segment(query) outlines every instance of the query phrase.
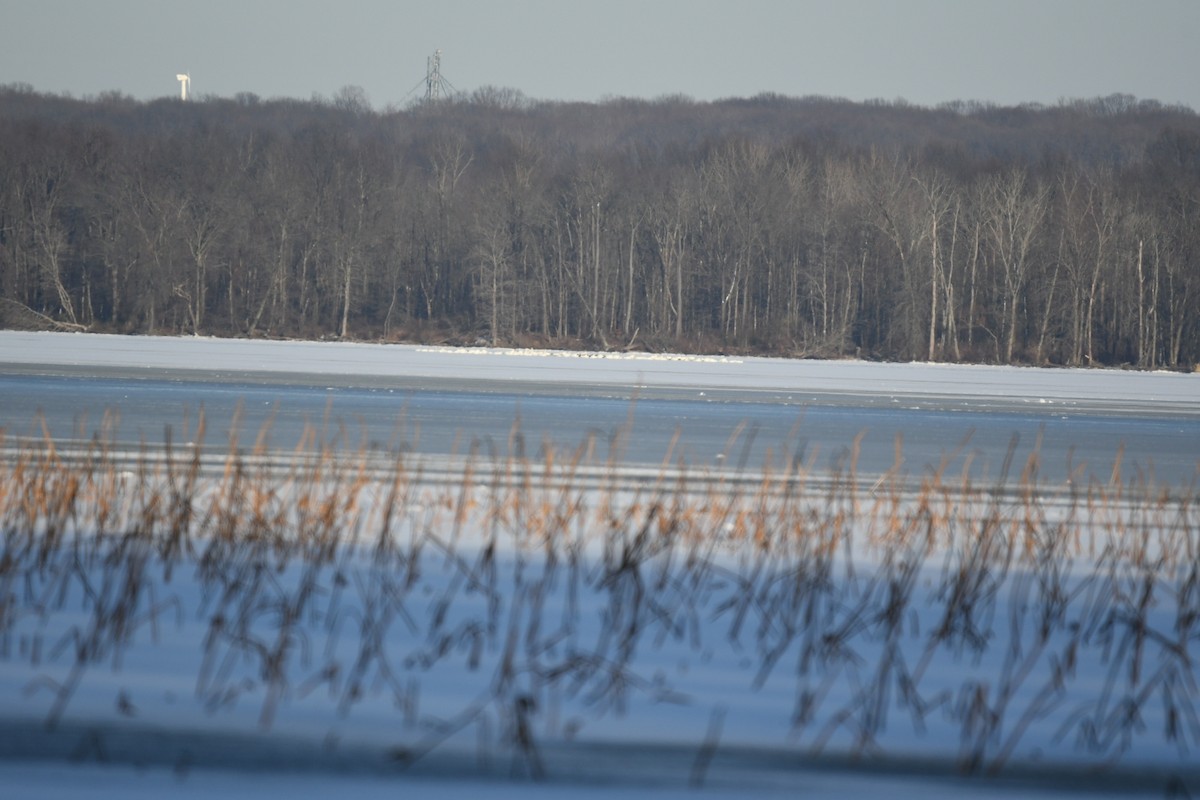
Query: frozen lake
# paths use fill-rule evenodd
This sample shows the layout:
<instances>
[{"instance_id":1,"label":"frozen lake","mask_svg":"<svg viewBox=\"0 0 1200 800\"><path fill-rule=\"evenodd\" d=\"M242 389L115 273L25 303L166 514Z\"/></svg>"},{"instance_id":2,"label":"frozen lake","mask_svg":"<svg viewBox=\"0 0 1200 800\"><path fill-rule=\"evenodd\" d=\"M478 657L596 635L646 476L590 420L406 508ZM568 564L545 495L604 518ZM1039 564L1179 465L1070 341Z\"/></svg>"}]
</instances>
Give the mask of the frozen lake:
<instances>
[{"instance_id":1,"label":"frozen lake","mask_svg":"<svg viewBox=\"0 0 1200 800\"><path fill-rule=\"evenodd\" d=\"M640 465L683 461L697 468L759 467L796 458L816 469L845 466L859 434L858 471L879 474L896 465L896 437L903 441L903 470L916 476L942 466L953 475L969 464L973 479L996 478L1012 443L1018 468L1040 442L1042 479L1060 483L1069 476L1107 481L1119 452L1123 476L1179 485L1195 478L1200 448L1200 375L738 358L546 353L334 343L302 343L0 332L0 423L10 435L41 435L40 413L57 439L89 438L107 411L119 415L118 441L158 444L169 426L178 443L203 409L209 428L204 443L218 449L228 441L229 423L240 408L240 439L245 444L269 424L271 446L288 451L300 441L306 424L315 426L344 447L436 454L479 452L506 455L518 420L526 453L534 456L546 440L568 451L593 438L597 456Z\"/></svg>"},{"instance_id":2,"label":"frozen lake","mask_svg":"<svg viewBox=\"0 0 1200 800\"><path fill-rule=\"evenodd\" d=\"M927 492L912 504L850 487L744 496L736 514L719 492L696 506L676 507L670 489L634 496L489 485L468 496L407 490L386 543L376 532L388 488L331 473L311 483L295 472L285 490L226 476L194 486L188 502L172 507L150 480L124 466L99 471L78 494L112 509L113 536L94 536L89 518L40 499L76 489L52 479L0 506L6 533L0 588L0 780L35 797L256 795L266 786L299 797L435 791L444 796L691 796L688 783L704 783L700 796L884 793L898 797L1055 797L1076 792L1148 796L1196 789L1197 715L1195 521L1156 495L1104 488L1122 448L1121 476L1184 486L1195 479L1200 441L1200 383L1195 375L564 353L0 332L0 422L9 437L41 437L40 412L58 443L91 436L107 411L120 416L112 441L156 448L167 425L185 442L202 408L209 423L205 444L220 453L239 407L242 448L269 422L271 448L291 451L311 424L346 452L363 445L382 453L536 455L546 440L568 450L591 440L596 459L626 470L671 460L699 470L752 469L795 458L816 472L844 466L858 437L857 471L873 475L892 468L900 435L905 472L924 476L944 462L950 481L967 466L983 484L998 476L1012 441L1020 465L1040 440L1041 480L1101 487L1048 505L1015 496ZM252 533L268 519L302 521L311 532L298 541ZM195 532L180 539L172 508L193 508Z\"/></svg>"}]
</instances>

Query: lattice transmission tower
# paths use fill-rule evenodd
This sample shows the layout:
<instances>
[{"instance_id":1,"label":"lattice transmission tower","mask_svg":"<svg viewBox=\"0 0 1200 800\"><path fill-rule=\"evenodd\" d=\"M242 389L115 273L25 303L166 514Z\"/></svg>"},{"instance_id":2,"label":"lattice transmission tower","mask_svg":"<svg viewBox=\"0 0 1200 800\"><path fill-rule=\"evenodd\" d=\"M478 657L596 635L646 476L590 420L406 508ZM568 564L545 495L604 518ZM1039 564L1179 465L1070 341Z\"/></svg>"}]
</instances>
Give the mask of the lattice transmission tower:
<instances>
[{"instance_id":1,"label":"lattice transmission tower","mask_svg":"<svg viewBox=\"0 0 1200 800\"><path fill-rule=\"evenodd\" d=\"M439 49L427 59L426 91L425 98L428 101L438 100L454 92L453 86L442 76L440 68L442 51Z\"/></svg>"}]
</instances>

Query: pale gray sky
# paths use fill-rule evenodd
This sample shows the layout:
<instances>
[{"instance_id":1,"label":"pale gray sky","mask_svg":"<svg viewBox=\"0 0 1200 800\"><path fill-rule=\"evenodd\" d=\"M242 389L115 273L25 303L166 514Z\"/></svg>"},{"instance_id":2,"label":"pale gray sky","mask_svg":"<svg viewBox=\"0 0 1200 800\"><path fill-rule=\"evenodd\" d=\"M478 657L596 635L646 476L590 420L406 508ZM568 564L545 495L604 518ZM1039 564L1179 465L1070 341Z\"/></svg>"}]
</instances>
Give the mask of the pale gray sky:
<instances>
[{"instance_id":1,"label":"pale gray sky","mask_svg":"<svg viewBox=\"0 0 1200 800\"><path fill-rule=\"evenodd\" d=\"M267 98L329 96L345 85L362 86L375 108L405 102L424 76L427 56L441 48L443 75L458 89L468 91L486 85L513 87L533 98L592 101L607 96L655 97L678 92L706 100L771 91L794 96L821 94L858 100L903 98L923 106L964 98L1011 104L1124 93L1200 108L1200 0L689 0L424 0L0 0L0 83L27 82L39 91L87 96L111 89L145 99L179 94L176 72L191 71L194 92L230 96L245 90Z\"/></svg>"}]
</instances>

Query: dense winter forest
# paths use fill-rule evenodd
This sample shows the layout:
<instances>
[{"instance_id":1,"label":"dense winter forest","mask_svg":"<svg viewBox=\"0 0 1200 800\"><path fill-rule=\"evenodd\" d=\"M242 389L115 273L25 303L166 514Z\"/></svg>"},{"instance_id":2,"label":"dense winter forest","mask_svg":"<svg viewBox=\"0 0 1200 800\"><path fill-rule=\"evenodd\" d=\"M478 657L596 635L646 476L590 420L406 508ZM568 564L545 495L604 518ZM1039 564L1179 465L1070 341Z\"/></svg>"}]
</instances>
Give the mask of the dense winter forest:
<instances>
[{"instance_id":1,"label":"dense winter forest","mask_svg":"<svg viewBox=\"0 0 1200 800\"><path fill-rule=\"evenodd\" d=\"M25 85L0 86L0 325L123 332L422 341L1019 363L1193 368L1200 356L1200 120L1192 110L1119 95L1046 107L957 103L930 109L904 103L770 96L701 103L682 97L583 104L530 101L514 90L487 88L466 97L377 112L353 86L326 100L264 100L254 96L140 102L116 93L82 99L39 94Z\"/></svg>"}]
</instances>

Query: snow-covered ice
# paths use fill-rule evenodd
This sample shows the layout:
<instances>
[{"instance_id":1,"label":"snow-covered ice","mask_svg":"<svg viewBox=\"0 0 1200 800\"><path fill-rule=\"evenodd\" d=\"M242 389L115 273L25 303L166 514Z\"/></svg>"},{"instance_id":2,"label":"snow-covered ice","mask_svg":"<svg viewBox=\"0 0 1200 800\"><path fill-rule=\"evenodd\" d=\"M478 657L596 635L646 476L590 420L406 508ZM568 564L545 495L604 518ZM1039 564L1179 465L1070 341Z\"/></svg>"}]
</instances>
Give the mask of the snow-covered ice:
<instances>
[{"instance_id":1,"label":"snow-covered ice","mask_svg":"<svg viewBox=\"0 0 1200 800\"><path fill-rule=\"evenodd\" d=\"M996 402L1066 403L1076 406L1200 414L1200 374L1080 369L1042 369L994 366L755 358L440 347L342 342L306 342L0 331L0 363L46 368L166 370L215 374L293 374L439 380L472 379L504 383L601 385L628 389L638 387L764 393L905 397L909 400L959 398Z\"/></svg>"},{"instance_id":2,"label":"snow-covered ice","mask_svg":"<svg viewBox=\"0 0 1200 800\"><path fill-rule=\"evenodd\" d=\"M677 506L671 490L565 493L478 478L472 494L410 495L381 537L388 487L342 473L300 505L294 486L266 492L227 474L196 488L185 546L162 516L166 495L118 496L156 483L128 471L105 491L118 507L109 530L141 533L95 540L87 516L54 517L53 503L31 521L19 505L0 503L6 525L0 582L0 782L36 797L257 795L266 790L305 797L435 791L444 796L682 796L703 782L702 796L886 793L897 797L1056 795L1063 789L1159 796L1168 789L1197 790L1197 538L1194 508L1153 499L1092 495L1058 506L942 491L892 504L876 487L819 487L814 494L712 495L702 508ZM756 391L992 400L1200 414L1196 375L703 357L550 353L335 343L303 343L0 332L0 363L47 369L259 373L654 386L710 391ZM310 525L305 544L251 532L270 519ZM242 511L227 530L213 502L221 497Z\"/></svg>"}]
</instances>

